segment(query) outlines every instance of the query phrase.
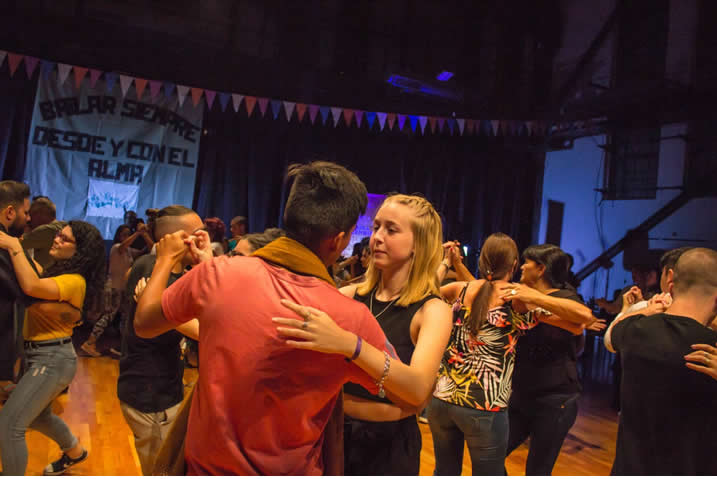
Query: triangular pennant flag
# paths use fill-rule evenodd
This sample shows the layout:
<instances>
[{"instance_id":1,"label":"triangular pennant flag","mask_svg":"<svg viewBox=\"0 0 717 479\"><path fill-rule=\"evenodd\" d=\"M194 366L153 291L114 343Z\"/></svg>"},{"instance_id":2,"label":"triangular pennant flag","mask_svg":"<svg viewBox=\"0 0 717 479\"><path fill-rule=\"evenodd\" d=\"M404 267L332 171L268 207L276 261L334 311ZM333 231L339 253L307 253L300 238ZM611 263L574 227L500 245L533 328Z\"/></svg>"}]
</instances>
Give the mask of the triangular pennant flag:
<instances>
[{"instance_id":1,"label":"triangular pennant flag","mask_svg":"<svg viewBox=\"0 0 717 479\"><path fill-rule=\"evenodd\" d=\"M97 80L98 80L102 73L102 71L94 69L90 69L90 88L94 88L96 84Z\"/></svg>"},{"instance_id":2,"label":"triangular pennant flag","mask_svg":"<svg viewBox=\"0 0 717 479\"><path fill-rule=\"evenodd\" d=\"M105 79L107 91L110 93L112 93L113 88L118 78L118 74L111 72L107 72L105 75ZM59 68L58 66L58 70L59 72Z\"/></svg>"},{"instance_id":3,"label":"triangular pennant flag","mask_svg":"<svg viewBox=\"0 0 717 479\"><path fill-rule=\"evenodd\" d=\"M234 111L238 113L240 105L244 97L244 95L238 94L233 93L231 96L232 96L232 100Z\"/></svg>"},{"instance_id":4,"label":"triangular pennant flag","mask_svg":"<svg viewBox=\"0 0 717 479\"><path fill-rule=\"evenodd\" d=\"M362 121L363 117L363 110L354 110L354 114L356 121L357 127L360 128L361 126Z\"/></svg>"},{"instance_id":5,"label":"triangular pennant flag","mask_svg":"<svg viewBox=\"0 0 717 479\"><path fill-rule=\"evenodd\" d=\"M88 71L88 68L82 67L74 66L75 83L75 87L76 89L80 89L82 82Z\"/></svg>"},{"instance_id":6,"label":"triangular pennant flag","mask_svg":"<svg viewBox=\"0 0 717 479\"><path fill-rule=\"evenodd\" d=\"M131 85L131 84L134 79L133 77L124 75L120 75L120 84L123 96L126 96L128 90Z\"/></svg>"},{"instance_id":7,"label":"triangular pennant flag","mask_svg":"<svg viewBox=\"0 0 717 479\"><path fill-rule=\"evenodd\" d=\"M257 98L257 99L262 117L264 117L266 112L269 100L268 98L262 97Z\"/></svg>"},{"instance_id":8,"label":"triangular pennant flag","mask_svg":"<svg viewBox=\"0 0 717 479\"><path fill-rule=\"evenodd\" d=\"M1 68L7 55L7 52L3 50L0 50L0 66Z\"/></svg>"},{"instance_id":9,"label":"triangular pennant flag","mask_svg":"<svg viewBox=\"0 0 717 479\"><path fill-rule=\"evenodd\" d=\"M137 78L136 77L135 82L135 83L137 99L141 102L142 96L142 95L147 85L148 81L147 79Z\"/></svg>"},{"instance_id":10,"label":"triangular pennant flag","mask_svg":"<svg viewBox=\"0 0 717 479\"><path fill-rule=\"evenodd\" d=\"M422 133L426 133L425 132L426 125L428 121L428 117L422 115L418 117L421 130Z\"/></svg>"},{"instance_id":11,"label":"triangular pennant flag","mask_svg":"<svg viewBox=\"0 0 717 479\"><path fill-rule=\"evenodd\" d=\"M377 116L378 116L379 124L380 128L378 129L383 131L387 116L387 113L381 112L376 112Z\"/></svg>"},{"instance_id":12,"label":"triangular pennant flag","mask_svg":"<svg viewBox=\"0 0 717 479\"><path fill-rule=\"evenodd\" d=\"M205 99L207 103L208 109L210 111L212 107L216 96L216 91L212 90L204 89L205 95Z\"/></svg>"},{"instance_id":13,"label":"triangular pennant flag","mask_svg":"<svg viewBox=\"0 0 717 479\"><path fill-rule=\"evenodd\" d=\"M388 129L390 132L393 128L395 123L396 118L396 114L394 113L389 113L387 115L388 125Z\"/></svg>"},{"instance_id":14,"label":"triangular pennant flag","mask_svg":"<svg viewBox=\"0 0 717 479\"><path fill-rule=\"evenodd\" d=\"M288 123L289 121L290 123L293 112L293 111L297 103L288 101L283 102L285 114Z\"/></svg>"},{"instance_id":15,"label":"triangular pennant flag","mask_svg":"<svg viewBox=\"0 0 717 479\"><path fill-rule=\"evenodd\" d=\"M375 112L366 112L366 117L368 124L369 129L371 129L377 117L377 113Z\"/></svg>"},{"instance_id":16,"label":"triangular pennant flag","mask_svg":"<svg viewBox=\"0 0 717 479\"><path fill-rule=\"evenodd\" d=\"M58 81L60 85L63 85L69 75L70 71L73 67L70 65L60 63L59 65L58 63Z\"/></svg>"},{"instance_id":17,"label":"triangular pennant flag","mask_svg":"<svg viewBox=\"0 0 717 479\"><path fill-rule=\"evenodd\" d=\"M456 120L460 134L461 135L463 135L465 124L465 119L459 118L460 119L456 119Z\"/></svg>"},{"instance_id":18,"label":"triangular pennant flag","mask_svg":"<svg viewBox=\"0 0 717 479\"><path fill-rule=\"evenodd\" d=\"M28 78L28 79L32 79L33 73L39 62L39 58L29 56L25 56L25 67Z\"/></svg>"},{"instance_id":19,"label":"triangular pennant flag","mask_svg":"<svg viewBox=\"0 0 717 479\"><path fill-rule=\"evenodd\" d=\"M465 122L466 130L466 134L472 135L474 131L474 129L475 121L472 119L466 119L466 124Z\"/></svg>"},{"instance_id":20,"label":"triangular pennant flag","mask_svg":"<svg viewBox=\"0 0 717 479\"><path fill-rule=\"evenodd\" d=\"M254 110L256 103L256 97L250 96L246 96L245 99L245 107L247 111L247 116L250 118Z\"/></svg>"},{"instance_id":21,"label":"triangular pennant flag","mask_svg":"<svg viewBox=\"0 0 717 479\"><path fill-rule=\"evenodd\" d=\"M53 62L42 60L41 63L41 68L40 66L42 76L46 81L49 77L50 72L51 73L55 66L55 63ZM0 60L0 65L1 67L2 63Z\"/></svg>"},{"instance_id":22,"label":"triangular pennant flag","mask_svg":"<svg viewBox=\"0 0 717 479\"><path fill-rule=\"evenodd\" d=\"M222 112L226 111L227 106L231 96L229 93L220 92L219 95L219 101L221 106Z\"/></svg>"},{"instance_id":23,"label":"triangular pennant flag","mask_svg":"<svg viewBox=\"0 0 717 479\"><path fill-rule=\"evenodd\" d=\"M417 127L419 118L415 115L410 115L409 118L410 125L413 132L414 131L415 132Z\"/></svg>"},{"instance_id":24,"label":"triangular pennant flag","mask_svg":"<svg viewBox=\"0 0 717 479\"><path fill-rule=\"evenodd\" d=\"M526 124L526 128L528 136L531 136L533 131L533 121L527 121Z\"/></svg>"},{"instance_id":25,"label":"triangular pennant flag","mask_svg":"<svg viewBox=\"0 0 717 479\"><path fill-rule=\"evenodd\" d=\"M347 109L344 109L343 113L345 124L348 128L350 126L353 118L354 112L354 111L355 110L346 108Z\"/></svg>"},{"instance_id":26,"label":"triangular pennant flag","mask_svg":"<svg viewBox=\"0 0 717 479\"><path fill-rule=\"evenodd\" d=\"M203 89L201 88L195 87L191 87L190 91L191 91L192 102L194 107L196 107L201 99L203 93Z\"/></svg>"},{"instance_id":27,"label":"triangular pennant flag","mask_svg":"<svg viewBox=\"0 0 717 479\"><path fill-rule=\"evenodd\" d=\"M330 111L330 107L326 106L320 106L319 109L322 119L322 123L325 125L329 115Z\"/></svg>"},{"instance_id":28,"label":"triangular pennant flag","mask_svg":"<svg viewBox=\"0 0 717 479\"><path fill-rule=\"evenodd\" d=\"M22 55L17 54L13 53L8 53L8 60L10 75L12 77L16 71L18 67L24 56Z\"/></svg>"},{"instance_id":29,"label":"triangular pennant flag","mask_svg":"<svg viewBox=\"0 0 717 479\"><path fill-rule=\"evenodd\" d=\"M492 129L493 134L496 136L498 135L499 121L497 120L490 120L490 124Z\"/></svg>"},{"instance_id":30,"label":"triangular pennant flag","mask_svg":"<svg viewBox=\"0 0 717 479\"><path fill-rule=\"evenodd\" d=\"M306 111L307 107L307 105L302 103L297 103L296 105L297 117L299 122L301 122L302 121Z\"/></svg>"},{"instance_id":31,"label":"triangular pennant flag","mask_svg":"<svg viewBox=\"0 0 717 479\"><path fill-rule=\"evenodd\" d=\"M439 133L442 132L446 121L446 118L444 117L439 117L437 118L438 124L438 131Z\"/></svg>"},{"instance_id":32,"label":"triangular pennant flag","mask_svg":"<svg viewBox=\"0 0 717 479\"><path fill-rule=\"evenodd\" d=\"M310 123L313 125L315 122L316 117L319 110L320 109L318 105L310 104L308 105L309 111L309 115Z\"/></svg>"},{"instance_id":33,"label":"triangular pennant flag","mask_svg":"<svg viewBox=\"0 0 717 479\"><path fill-rule=\"evenodd\" d=\"M330 110L331 110L334 126L335 127L336 127L340 119L342 111L342 108L338 107L331 107Z\"/></svg>"},{"instance_id":34,"label":"triangular pennant flag","mask_svg":"<svg viewBox=\"0 0 717 479\"><path fill-rule=\"evenodd\" d=\"M149 83L150 94L150 98L153 102L155 100L159 93L162 85L161 81L154 80L150 80Z\"/></svg>"},{"instance_id":35,"label":"triangular pennant flag","mask_svg":"<svg viewBox=\"0 0 717 479\"><path fill-rule=\"evenodd\" d=\"M187 86L182 85L178 85L176 86L178 98L178 106L181 107L185 101L187 95L189 91L189 87Z\"/></svg>"},{"instance_id":36,"label":"triangular pennant flag","mask_svg":"<svg viewBox=\"0 0 717 479\"><path fill-rule=\"evenodd\" d=\"M398 123L399 131L402 131L404 127L407 116L402 114L398 114Z\"/></svg>"},{"instance_id":37,"label":"triangular pennant flag","mask_svg":"<svg viewBox=\"0 0 717 479\"><path fill-rule=\"evenodd\" d=\"M429 117L428 120L432 134L436 132L436 124L437 122L436 117Z\"/></svg>"},{"instance_id":38,"label":"triangular pennant flag","mask_svg":"<svg viewBox=\"0 0 717 479\"><path fill-rule=\"evenodd\" d=\"M279 114L281 110L282 101L273 99L270 102L271 110L272 108L272 113L274 120L278 119Z\"/></svg>"},{"instance_id":39,"label":"triangular pennant flag","mask_svg":"<svg viewBox=\"0 0 717 479\"><path fill-rule=\"evenodd\" d=\"M164 89L164 94L166 98L170 98L176 87L176 86L173 82L169 82L167 81L166 83L165 81L163 85Z\"/></svg>"}]
</instances>

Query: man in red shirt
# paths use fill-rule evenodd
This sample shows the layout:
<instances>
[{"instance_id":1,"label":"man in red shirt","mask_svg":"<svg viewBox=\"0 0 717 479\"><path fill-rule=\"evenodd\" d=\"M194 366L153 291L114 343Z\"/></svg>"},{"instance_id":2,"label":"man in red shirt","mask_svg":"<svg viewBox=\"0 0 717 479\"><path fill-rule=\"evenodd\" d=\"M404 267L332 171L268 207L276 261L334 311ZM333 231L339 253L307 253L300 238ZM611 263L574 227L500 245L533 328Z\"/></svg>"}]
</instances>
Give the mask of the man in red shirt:
<instances>
[{"instance_id":1,"label":"man in red shirt","mask_svg":"<svg viewBox=\"0 0 717 479\"><path fill-rule=\"evenodd\" d=\"M354 174L340 166L324 161L289 168L289 176L294 178L284 214L284 224L287 234L254 253L252 257L219 257L197 266L165 290L169 270L191 245L191 238L178 234L166 236L158 245L156 265L148 285L140 300L134 322L136 333L143 338L155 336L195 318L200 322L200 363L202 367L191 410L185 445L185 456L189 474L216 475L255 474L278 475L319 475L323 473L322 453L324 431L342 387L346 381L357 382L375 393L379 390L373 379L341 355L330 355L292 348L276 331L272 318L289 314L279 300L288 299L299 304L320 308L334 318L339 325L380 350L392 351L379 325L365 306L342 295L335 287L326 267L334 263L349 241L359 215L365 212L367 197L365 186ZM357 341L356 357L362 341Z\"/></svg>"}]
</instances>

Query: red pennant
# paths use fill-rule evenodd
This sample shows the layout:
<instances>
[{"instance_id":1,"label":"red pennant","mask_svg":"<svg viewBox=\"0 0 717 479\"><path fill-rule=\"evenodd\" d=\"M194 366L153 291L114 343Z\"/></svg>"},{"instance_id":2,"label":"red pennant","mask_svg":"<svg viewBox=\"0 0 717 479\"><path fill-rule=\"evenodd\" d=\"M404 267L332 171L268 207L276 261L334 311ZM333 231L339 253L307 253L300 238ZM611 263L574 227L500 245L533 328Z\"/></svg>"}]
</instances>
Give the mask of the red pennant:
<instances>
[{"instance_id":1,"label":"red pennant","mask_svg":"<svg viewBox=\"0 0 717 479\"><path fill-rule=\"evenodd\" d=\"M389 113L387 114L387 118L389 129L388 127L389 131L393 129L396 118L396 114L394 113Z\"/></svg>"},{"instance_id":2,"label":"red pennant","mask_svg":"<svg viewBox=\"0 0 717 479\"><path fill-rule=\"evenodd\" d=\"M250 96L245 96L245 106L247 110L248 117L251 117L252 114L256 104L256 97Z\"/></svg>"},{"instance_id":3,"label":"red pennant","mask_svg":"<svg viewBox=\"0 0 717 479\"><path fill-rule=\"evenodd\" d=\"M262 117L264 117L266 112L269 100L268 98L260 97L261 98L257 98L257 99Z\"/></svg>"},{"instance_id":4,"label":"red pennant","mask_svg":"<svg viewBox=\"0 0 717 479\"><path fill-rule=\"evenodd\" d=\"M473 134L474 126L474 120L472 119L466 119L465 134Z\"/></svg>"},{"instance_id":5,"label":"red pennant","mask_svg":"<svg viewBox=\"0 0 717 479\"><path fill-rule=\"evenodd\" d=\"M147 85L148 81L147 79L137 78L135 78L135 85L136 89L137 99L141 101L142 95Z\"/></svg>"},{"instance_id":6,"label":"red pennant","mask_svg":"<svg viewBox=\"0 0 717 479\"><path fill-rule=\"evenodd\" d=\"M351 124L352 118L353 118L354 110L346 108L345 108L343 112L344 122L345 120L345 124L348 128Z\"/></svg>"},{"instance_id":7,"label":"red pennant","mask_svg":"<svg viewBox=\"0 0 717 479\"><path fill-rule=\"evenodd\" d=\"M297 114L298 121L301 122L305 114L307 107L307 105L302 103L297 103L295 107Z\"/></svg>"},{"instance_id":8,"label":"red pennant","mask_svg":"<svg viewBox=\"0 0 717 479\"><path fill-rule=\"evenodd\" d=\"M94 69L90 69L90 87L93 88L98 80L102 73L102 71Z\"/></svg>"},{"instance_id":9,"label":"red pennant","mask_svg":"<svg viewBox=\"0 0 717 479\"><path fill-rule=\"evenodd\" d=\"M32 76L34 71L36 67L39 62L39 58L29 56L25 56L25 66L28 79L32 79Z\"/></svg>"},{"instance_id":10,"label":"red pennant","mask_svg":"<svg viewBox=\"0 0 717 479\"><path fill-rule=\"evenodd\" d=\"M8 53L8 60L10 75L12 77L16 71L18 67L24 56L13 53Z\"/></svg>"},{"instance_id":11,"label":"red pennant","mask_svg":"<svg viewBox=\"0 0 717 479\"><path fill-rule=\"evenodd\" d=\"M201 88L192 87L191 89L192 101L195 108L198 104L201 98L203 91Z\"/></svg>"},{"instance_id":12,"label":"red pennant","mask_svg":"<svg viewBox=\"0 0 717 479\"><path fill-rule=\"evenodd\" d=\"M436 117L429 117L428 119L430 128L432 133L435 133L436 129L436 124L437 120Z\"/></svg>"},{"instance_id":13,"label":"red pennant","mask_svg":"<svg viewBox=\"0 0 717 479\"><path fill-rule=\"evenodd\" d=\"M88 68L75 66L72 68L74 69L75 79L75 85L76 89L80 89L82 81L87 73L88 72Z\"/></svg>"}]
</instances>

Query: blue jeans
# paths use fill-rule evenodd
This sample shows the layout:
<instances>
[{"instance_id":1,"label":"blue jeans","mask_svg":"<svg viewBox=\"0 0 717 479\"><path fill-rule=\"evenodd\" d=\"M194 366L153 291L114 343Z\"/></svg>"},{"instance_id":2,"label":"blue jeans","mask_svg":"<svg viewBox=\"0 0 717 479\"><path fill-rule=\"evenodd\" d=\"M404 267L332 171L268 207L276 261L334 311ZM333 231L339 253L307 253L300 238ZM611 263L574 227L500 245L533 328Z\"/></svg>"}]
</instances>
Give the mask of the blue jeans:
<instances>
[{"instance_id":1,"label":"blue jeans","mask_svg":"<svg viewBox=\"0 0 717 479\"><path fill-rule=\"evenodd\" d=\"M27 466L28 456L25 433L28 428L36 430L58 443L63 452L77 446L78 440L71 432L65 422L52 412L52 401L71 383L76 371L76 355L73 346L70 342L62 345L25 348L28 364L28 368L0 411L0 450L4 475L24 475Z\"/></svg>"},{"instance_id":2,"label":"blue jeans","mask_svg":"<svg viewBox=\"0 0 717 479\"><path fill-rule=\"evenodd\" d=\"M448 475L457 476L461 475L465 439L471 456L472 468L472 475L504 475L504 466L508 437L508 415L506 409L498 412L483 411L472 408L455 405L432 397L428 410L429 424L433 438L436 465L433 475Z\"/></svg>"}]
</instances>

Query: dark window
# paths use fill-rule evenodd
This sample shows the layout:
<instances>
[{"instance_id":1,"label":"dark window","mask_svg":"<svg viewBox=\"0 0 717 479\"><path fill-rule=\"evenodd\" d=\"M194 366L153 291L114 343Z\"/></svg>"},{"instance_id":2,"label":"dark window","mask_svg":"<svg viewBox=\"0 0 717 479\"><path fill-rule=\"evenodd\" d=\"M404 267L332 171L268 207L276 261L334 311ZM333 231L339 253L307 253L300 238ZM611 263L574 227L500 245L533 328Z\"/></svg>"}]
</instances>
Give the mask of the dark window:
<instances>
[{"instance_id":1,"label":"dark window","mask_svg":"<svg viewBox=\"0 0 717 479\"><path fill-rule=\"evenodd\" d=\"M659 150L661 129L659 127L638 129L618 128L610 135L605 175L606 180L604 198L610 200L641 199L654 199L656 195L659 159Z\"/></svg>"}]
</instances>

